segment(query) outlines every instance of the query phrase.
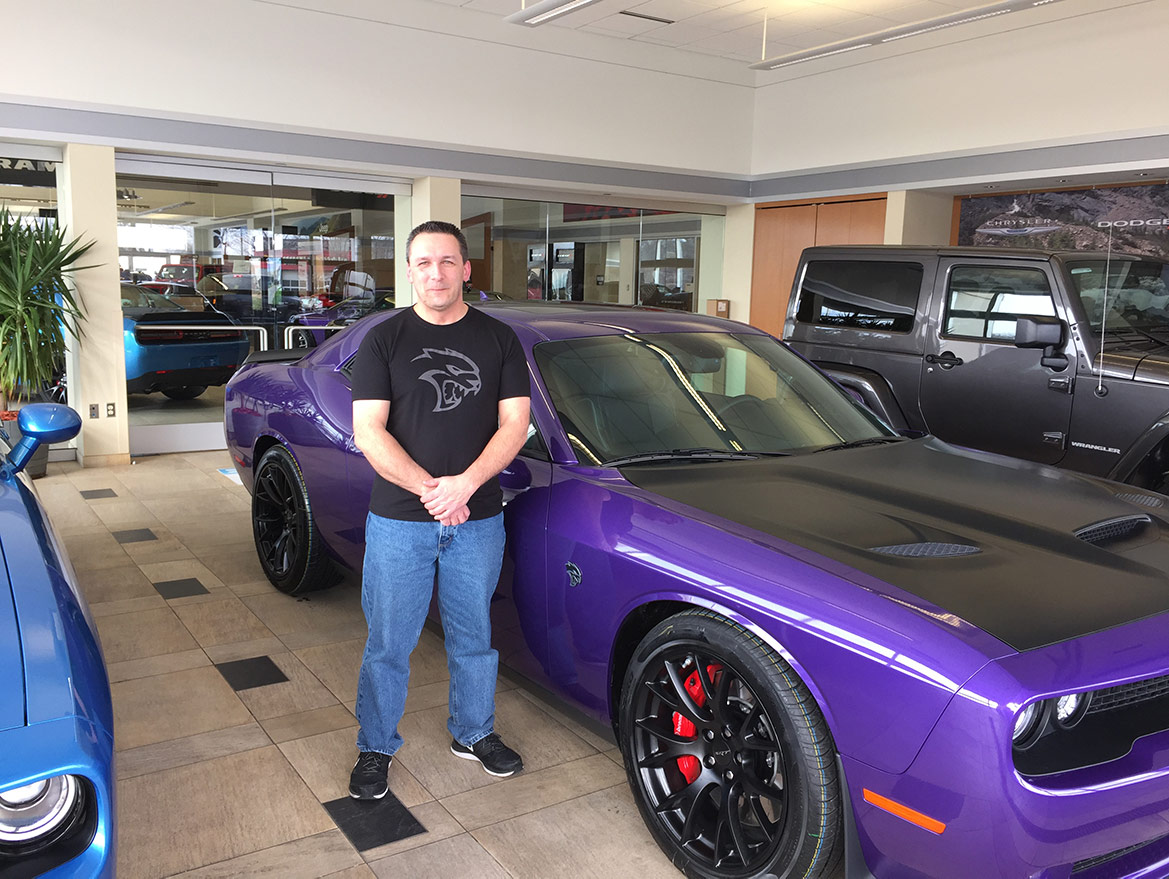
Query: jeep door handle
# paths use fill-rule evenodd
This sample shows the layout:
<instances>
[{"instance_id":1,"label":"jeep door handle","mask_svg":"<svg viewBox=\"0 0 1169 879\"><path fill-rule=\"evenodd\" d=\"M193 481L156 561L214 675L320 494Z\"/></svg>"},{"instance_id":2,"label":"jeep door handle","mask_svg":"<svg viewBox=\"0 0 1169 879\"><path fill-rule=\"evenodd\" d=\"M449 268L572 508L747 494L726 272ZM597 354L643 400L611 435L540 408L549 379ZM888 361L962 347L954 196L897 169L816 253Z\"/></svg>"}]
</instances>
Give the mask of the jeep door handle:
<instances>
[{"instance_id":1,"label":"jeep door handle","mask_svg":"<svg viewBox=\"0 0 1169 879\"><path fill-rule=\"evenodd\" d=\"M924 358L926 363L939 365L944 369L949 369L963 364L964 361L950 352L946 351L938 355L928 354Z\"/></svg>"}]
</instances>

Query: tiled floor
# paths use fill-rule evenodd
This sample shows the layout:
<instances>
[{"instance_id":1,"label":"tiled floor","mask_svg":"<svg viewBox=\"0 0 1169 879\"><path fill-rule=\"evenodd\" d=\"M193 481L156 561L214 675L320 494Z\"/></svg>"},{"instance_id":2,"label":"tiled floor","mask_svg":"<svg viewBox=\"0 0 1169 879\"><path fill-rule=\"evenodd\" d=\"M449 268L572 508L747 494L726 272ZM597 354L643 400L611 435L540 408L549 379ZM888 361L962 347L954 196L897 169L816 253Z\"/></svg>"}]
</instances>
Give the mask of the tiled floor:
<instances>
[{"instance_id":1,"label":"tiled floor","mask_svg":"<svg viewBox=\"0 0 1169 879\"><path fill-rule=\"evenodd\" d=\"M627 787L618 752L611 741L502 676L497 699L497 729L525 757L525 771L509 779L496 779L447 751L445 658L439 636L426 630L415 656L403 730L406 741L390 772L391 796L375 804L357 804L345 794L355 752L354 690L365 631L357 585L348 582L300 601L277 593L266 581L254 556L247 492L217 471L231 465L225 452L145 457L126 467L81 469L74 464L54 464L36 486L64 541L100 630L113 688L119 807L119 879L265 876L286 879L371 877L470 879L498 877L624 877L676 879L680 876L648 836ZM413 819L425 832L384 843L387 832L406 829ZM340 820L357 844L337 827Z\"/></svg>"}]
</instances>

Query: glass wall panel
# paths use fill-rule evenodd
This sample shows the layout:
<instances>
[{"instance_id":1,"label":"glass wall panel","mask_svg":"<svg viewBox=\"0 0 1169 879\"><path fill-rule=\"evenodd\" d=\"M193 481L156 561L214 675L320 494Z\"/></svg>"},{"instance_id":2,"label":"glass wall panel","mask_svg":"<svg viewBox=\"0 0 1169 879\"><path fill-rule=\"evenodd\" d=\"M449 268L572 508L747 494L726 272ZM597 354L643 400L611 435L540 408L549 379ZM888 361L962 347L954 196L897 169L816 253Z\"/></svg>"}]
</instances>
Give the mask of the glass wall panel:
<instances>
[{"instance_id":1,"label":"glass wall panel","mask_svg":"<svg viewBox=\"0 0 1169 879\"><path fill-rule=\"evenodd\" d=\"M466 196L462 199L463 224L471 250L472 274L471 287L485 298L564 300L652 305L690 311L698 308L700 253L704 223L723 222L718 216L594 205ZM704 298L718 298L718 289L703 289ZM709 288L717 288L717 279L702 279Z\"/></svg>"},{"instance_id":2,"label":"glass wall panel","mask_svg":"<svg viewBox=\"0 0 1169 879\"><path fill-rule=\"evenodd\" d=\"M314 346L337 328L374 309L392 307L394 300L394 196L273 185L271 174L249 174L266 182L223 182L120 175L117 179L119 259L123 282L123 314L127 324L127 368L132 452L136 426L222 421L224 384L247 353L263 344L269 348ZM238 334L214 329L217 324L251 328Z\"/></svg>"}]
</instances>

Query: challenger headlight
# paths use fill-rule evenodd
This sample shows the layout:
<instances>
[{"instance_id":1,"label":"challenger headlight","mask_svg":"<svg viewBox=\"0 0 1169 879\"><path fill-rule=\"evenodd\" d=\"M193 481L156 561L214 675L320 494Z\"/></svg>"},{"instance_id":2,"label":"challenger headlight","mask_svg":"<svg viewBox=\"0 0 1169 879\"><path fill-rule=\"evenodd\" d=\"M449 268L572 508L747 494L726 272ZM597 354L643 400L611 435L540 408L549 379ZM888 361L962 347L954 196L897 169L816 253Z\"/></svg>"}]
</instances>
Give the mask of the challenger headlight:
<instances>
[{"instance_id":1,"label":"challenger headlight","mask_svg":"<svg viewBox=\"0 0 1169 879\"><path fill-rule=\"evenodd\" d=\"M1030 704L1020 711L1016 718L1013 731L1012 740L1013 744L1019 745L1027 741L1034 733L1039 723L1041 716L1041 702L1036 702Z\"/></svg>"},{"instance_id":2,"label":"challenger headlight","mask_svg":"<svg viewBox=\"0 0 1169 879\"><path fill-rule=\"evenodd\" d=\"M78 779L71 775L60 775L0 792L0 846L34 846L52 841L60 831L67 829L81 795Z\"/></svg>"},{"instance_id":3,"label":"challenger headlight","mask_svg":"<svg viewBox=\"0 0 1169 879\"><path fill-rule=\"evenodd\" d=\"M1062 696L1055 700L1055 708L1054 715L1057 723L1062 727L1069 728L1073 726L1081 720L1087 710L1091 694L1077 693Z\"/></svg>"}]
</instances>

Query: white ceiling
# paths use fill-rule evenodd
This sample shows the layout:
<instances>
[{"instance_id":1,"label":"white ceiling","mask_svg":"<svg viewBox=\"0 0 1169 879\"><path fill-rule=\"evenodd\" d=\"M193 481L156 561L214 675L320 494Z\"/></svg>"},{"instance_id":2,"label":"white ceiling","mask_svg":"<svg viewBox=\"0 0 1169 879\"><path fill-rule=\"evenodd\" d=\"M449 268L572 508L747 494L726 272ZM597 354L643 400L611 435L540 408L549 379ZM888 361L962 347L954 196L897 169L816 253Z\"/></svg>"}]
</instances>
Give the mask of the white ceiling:
<instances>
[{"instance_id":1,"label":"white ceiling","mask_svg":"<svg viewBox=\"0 0 1169 879\"><path fill-rule=\"evenodd\" d=\"M722 57L749 64L768 58L804 51L896 27L900 27L990 5L991 0L603 0L548 22L541 27L568 28L616 39L672 47L682 51ZM436 3L505 17L521 9L524 0L429 0ZM766 16L766 48L763 41Z\"/></svg>"}]
</instances>

